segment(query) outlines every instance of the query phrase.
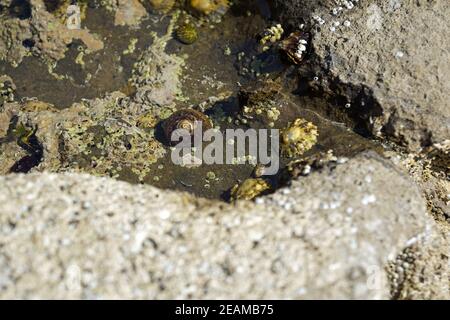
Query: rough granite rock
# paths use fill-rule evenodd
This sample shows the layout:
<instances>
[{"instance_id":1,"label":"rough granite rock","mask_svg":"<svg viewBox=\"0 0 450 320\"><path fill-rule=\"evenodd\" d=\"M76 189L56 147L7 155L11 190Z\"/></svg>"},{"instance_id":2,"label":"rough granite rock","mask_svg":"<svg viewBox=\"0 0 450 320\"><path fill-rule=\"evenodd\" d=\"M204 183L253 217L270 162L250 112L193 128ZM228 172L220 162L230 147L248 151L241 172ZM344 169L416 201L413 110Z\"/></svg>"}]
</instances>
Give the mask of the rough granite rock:
<instances>
[{"instance_id":1,"label":"rough granite rock","mask_svg":"<svg viewBox=\"0 0 450 320\"><path fill-rule=\"evenodd\" d=\"M343 100L342 109L364 124L375 136L385 136L408 147L412 152L450 139L450 66L448 62L450 58L450 45L448 39L450 5L447 0L424 1L410 0L332 1L274 0L280 19L285 23L296 27L303 22L312 27L313 39L313 54L310 61L320 82L319 89L332 95L339 95Z\"/></svg>"},{"instance_id":2,"label":"rough granite rock","mask_svg":"<svg viewBox=\"0 0 450 320\"><path fill-rule=\"evenodd\" d=\"M119 0L117 3L117 10L115 14L115 25L124 25L135 26L139 24L143 18L147 16L147 13L143 5L137 0Z\"/></svg>"},{"instance_id":3,"label":"rough granite rock","mask_svg":"<svg viewBox=\"0 0 450 320\"><path fill-rule=\"evenodd\" d=\"M46 10L45 4L43 0L30 0L29 2L21 1L16 2L17 5L24 5L29 8L25 11L28 16L4 15L0 15L0 59L8 62L17 67L22 61L24 57L32 54L47 62L54 62L63 58L67 50L67 46L75 39L79 39L85 44L87 48L93 52L104 49L104 45L103 41L99 39L97 35L91 34L89 30L84 28L72 30L67 28L58 18Z\"/></svg>"},{"instance_id":4,"label":"rough granite rock","mask_svg":"<svg viewBox=\"0 0 450 320\"><path fill-rule=\"evenodd\" d=\"M391 287L386 279L396 272L387 272L385 267L408 247L415 245L419 249L437 234L433 220L427 216L424 200L409 178L391 167L387 161L365 154L336 167L293 181L292 185L256 202L239 202L235 205L195 198L186 194L159 190L150 186L134 186L111 179L72 174L49 174L11 175L0 178L0 298L6 298L301 298L389 298ZM448 275L448 264L441 267L441 276L423 274L433 288L444 288ZM408 272L415 274L415 268L410 268Z\"/></svg>"}]
</instances>

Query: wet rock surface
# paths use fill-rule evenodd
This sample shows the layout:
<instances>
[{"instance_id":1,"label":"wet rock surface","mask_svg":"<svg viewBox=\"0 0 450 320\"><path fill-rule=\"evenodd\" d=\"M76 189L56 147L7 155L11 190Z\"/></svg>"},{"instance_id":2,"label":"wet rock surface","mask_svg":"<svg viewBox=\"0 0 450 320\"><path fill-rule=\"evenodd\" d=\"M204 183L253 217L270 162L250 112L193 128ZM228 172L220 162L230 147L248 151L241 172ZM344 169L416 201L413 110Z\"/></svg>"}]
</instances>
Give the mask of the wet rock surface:
<instances>
[{"instance_id":1,"label":"wet rock surface","mask_svg":"<svg viewBox=\"0 0 450 320\"><path fill-rule=\"evenodd\" d=\"M433 220L427 214L424 202L409 178L396 170L387 162L372 154L365 154L338 166L331 171L327 169L293 182L291 186L255 203L243 201L233 205L199 199L189 195L160 190L149 186L135 186L109 179L73 174L48 174L12 175L1 178L0 189L1 230L0 235L0 297L5 298L287 298L390 298L390 293L409 280L425 277L428 281L419 283L419 293L427 292L429 298L448 295L448 263L442 250L449 247L429 245L435 238L442 239ZM411 267L399 270L399 261L404 263L408 257ZM413 253L401 256L409 250Z\"/></svg>"},{"instance_id":2,"label":"wet rock surface","mask_svg":"<svg viewBox=\"0 0 450 320\"><path fill-rule=\"evenodd\" d=\"M358 119L374 136L385 136L415 151L449 139L450 135L450 110L448 106L450 87L448 59L450 51L447 36L449 25L447 17L450 12L448 1L303 1L289 0L291 1L274 1L279 13L279 19L298 28L299 23L305 23L307 27L311 27L313 36L312 43L313 48L312 63L314 65L311 77L318 77L318 84L313 85L318 91L339 96L342 110L348 104L347 111L353 119Z\"/></svg>"}]
</instances>

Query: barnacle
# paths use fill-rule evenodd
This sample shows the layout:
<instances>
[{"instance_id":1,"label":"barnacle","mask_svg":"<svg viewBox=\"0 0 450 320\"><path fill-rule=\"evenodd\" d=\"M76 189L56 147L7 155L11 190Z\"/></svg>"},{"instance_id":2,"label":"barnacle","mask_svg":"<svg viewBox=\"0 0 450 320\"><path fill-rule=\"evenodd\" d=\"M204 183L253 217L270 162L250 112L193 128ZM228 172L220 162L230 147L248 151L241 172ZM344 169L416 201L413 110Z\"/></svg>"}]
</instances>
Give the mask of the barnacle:
<instances>
[{"instance_id":1,"label":"barnacle","mask_svg":"<svg viewBox=\"0 0 450 320\"><path fill-rule=\"evenodd\" d=\"M316 126L312 123L300 118L298 118L290 125L285 128L281 133L281 147L283 154L289 157L295 157L301 155L312 148L316 144L318 135L318 130Z\"/></svg>"},{"instance_id":2,"label":"barnacle","mask_svg":"<svg viewBox=\"0 0 450 320\"><path fill-rule=\"evenodd\" d=\"M270 185L263 179L259 178L253 179L255 178L250 178L239 184L237 184L231 189L230 194L232 201L241 200L251 200L260 195L264 192L270 189Z\"/></svg>"},{"instance_id":3,"label":"barnacle","mask_svg":"<svg viewBox=\"0 0 450 320\"><path fill-rule=\"evenodd\" d=\"M59 19L62 24L66 24L68 17L68 12L69 6L73 4L73 1L69 0L46 0L44 2L47 10L51 13L57 18ZM75 4L79 6L81 15L80 17L81 21L85 19L89 0L78 0Z\"/></svg>"},{"instance_id":4,"label":"barnacle","mask_svg":"<svg viewBox=\"0 0 450 320\"><path fill-rule=\"evenodd\" d=\"M328 152L320 152L309 157L304 158L292 161L287 165L287 171L290 178L296 178L300 176L306 176L310 174L314 170L318 170L322 169L327 166L332 164L336 165L338 162L338 158L333 155L333 151L329 150Z\"/></svg>"},{"instance_id":5,"label":"barnacle","mask_svg":"<svg viewBox=\"0 0 450 320\"><path fill-rule=\"evenodd\" d=\"M270 43L274 43L280 40L284 32L284 30L280 24L271 27L265 30L258 36L259 38L259 43L264 46L263 48L264 52L270 48L266 44Z\"/></svg>"},{"instance_id":6,"label":"barnacle","mask_svg":"<svg viewBox=\"0 0 450 320\"><path fill-rule=\"evenodd\" d=\"M193 44L198 38L198 33L196 28L194 24L190 23L185 23L177 28L176 32L176 36L178 40L185 44Z\"/></svg>"},{"instance_id":7,"label":"barnacle","mask_svg":"<svg viewBox=\"0 0 450 320\"><path fill-rule=\"evenodd\" d=\"M282 41L280 46L280 50L285 53L288 58L292 63L296 64L300 64L303 60L308 51L309 42L310 36L307 32L298 31L297 32L291 33L286 39Z\"/></svg>"},{"instance_id":8,"label":"barnacle","mask_svg":"<svg viewBox=\"0 0 450 320\"><path fill-rule=\"evenodd\" d=\"M238 118L241 122L246 123L247 121L258 122L266 126L273 126L278 121L281 114L281 107L279 102L281 95L281 86L279 82L270 80L268 81L260 82L241 89L239 93L239 100L241 107Z\"/></svg>"},{"instance_id":9,"label":"barnacle","mask_svg":"<svg viewBox=\"0 0 450 320\"><path fill-rule=\"evenodd\" d=\"M201 124L203 132L213 127L212 121L206 115L201 112L191 109L183 109L172 114L169 118L164 121L163 126L165 137L167 141L171 141L172 134L175 130L179 129L183 129L187 131L190 135L193 135L195 130L199 124Z\"/></svg>"},{"instance_id":10,"label":"barnacle","mask_svg":"<svg viewBox=\"0 0 450 320\"><path fill-rule=\"evenodd\" d=\"M16 89L16 88L10 77L6 76L0 76L0 105L2 105L4 101L5 102L12 102L14 99L14 93Z\"/></svg>"}]
</instances>

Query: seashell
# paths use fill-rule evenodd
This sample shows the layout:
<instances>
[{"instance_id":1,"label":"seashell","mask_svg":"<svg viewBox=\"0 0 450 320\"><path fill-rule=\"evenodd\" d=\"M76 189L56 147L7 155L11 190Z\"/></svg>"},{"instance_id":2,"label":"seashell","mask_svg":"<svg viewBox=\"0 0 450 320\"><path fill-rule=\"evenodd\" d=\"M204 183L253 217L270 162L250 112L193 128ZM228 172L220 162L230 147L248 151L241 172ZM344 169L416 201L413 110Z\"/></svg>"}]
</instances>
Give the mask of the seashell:
<instances>
[{"instance_id":1,"label":"seashell","mask_svg":"<svg viewBox=\"0 0 450 320\"><path fill-rule=\"evenodd\" d=\"M202 132L206 132L205 131L213 128L213 124L209 117L202 113L196 110L190 109L184 109L176 112L164 121L163 126L164 135L168 142L171 142L172 133L178 129L186 129L192 137L196 128L201 122L202 128Z\"/></svg>"}]
</instances>

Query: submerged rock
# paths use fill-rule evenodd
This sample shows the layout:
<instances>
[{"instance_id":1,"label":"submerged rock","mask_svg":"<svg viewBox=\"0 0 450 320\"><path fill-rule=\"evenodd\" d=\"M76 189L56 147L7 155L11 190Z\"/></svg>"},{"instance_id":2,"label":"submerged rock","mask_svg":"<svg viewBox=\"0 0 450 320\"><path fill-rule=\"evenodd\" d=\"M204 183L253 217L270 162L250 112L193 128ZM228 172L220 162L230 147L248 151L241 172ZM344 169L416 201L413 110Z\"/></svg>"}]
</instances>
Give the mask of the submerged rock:
<instances>
[{"instance_id":1,"label":"submerged rock","mask_svg":"<svg viewBox=\"0 0 450 320\"><path fill-rule=\"evenodd\" d=\"M14 66L18 66L26 55L32 54L49 63L53 63L63 58L67 50L67 46L75 39L80 39L87 47L92 52L103 49L104 43L94 35L90 33L88 29L68 29L59 18L46 10L46 6L42 0L32 0L24 2L29 4L29 11L28 16L24 17L14 15L0 15L0 59L8 62Z\"/></svg>"},{"instance_id":2,"label":"submerged rock","mask_svg":"<svg viewBox=\"0 0 450 320\"><path fill-rule=\"evenodd\" d=\"M166 149L155 137L155 124L171 114L175 106L175 101L181 97L181 86L179 78L182 70L183 60L175 55L165 53L165 47L173 29L173 23L171 23L167 34L159 37L153 32L154 42L144 52L136 64L130 83L134 89L130 96L118 91L107 94L104 98L85 100L60 111L52 105L33 99L20 102L5 103L0 109L3 116L1 126L5 136L0 136L3 141L0 145L0 173L8 173L12 161L16 163L18 155L14 140L6 139L7 130L13 117L36 128L36 135L43 148L42 162L30 169L34 171L49 171L54 172L69 171L86 172L96 175L117 177L121 176L136 181L141 181L150 173L152 165L165 155Z\"/></svg>"},{"instance_id":3,"label":"submerged rock","mask_svg":"<svg viewBox=\"0 0 450 320\"><path fill-rule=\"evenodd\" d=\"M145 7L137 0L117 0L117 6L115 16L115 25L123 26L124 25L133 26L137 26L147 14Z\"/></svg>"}]
</instances>

